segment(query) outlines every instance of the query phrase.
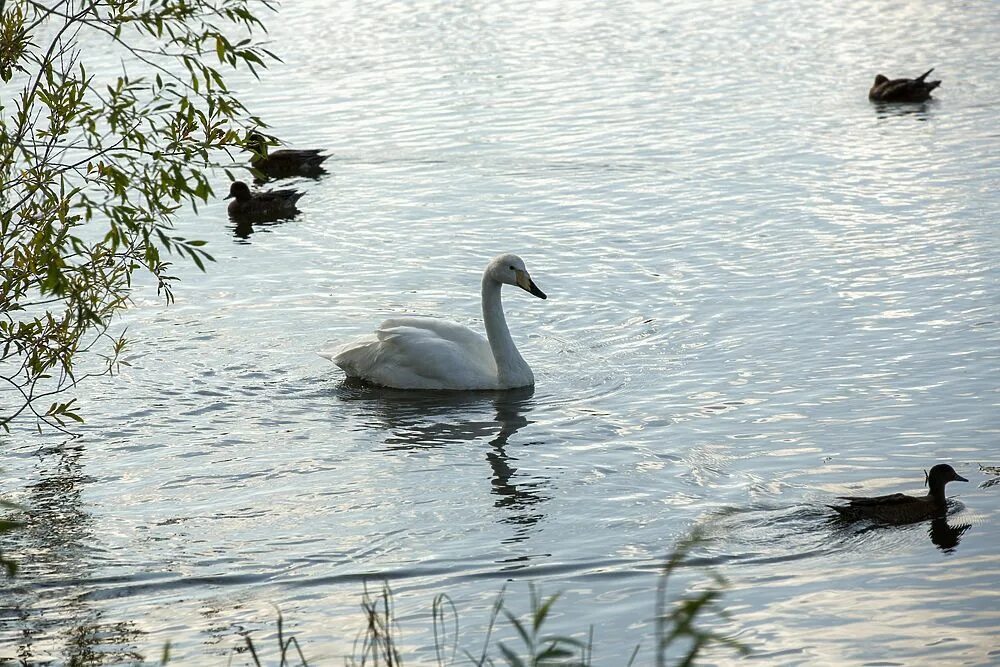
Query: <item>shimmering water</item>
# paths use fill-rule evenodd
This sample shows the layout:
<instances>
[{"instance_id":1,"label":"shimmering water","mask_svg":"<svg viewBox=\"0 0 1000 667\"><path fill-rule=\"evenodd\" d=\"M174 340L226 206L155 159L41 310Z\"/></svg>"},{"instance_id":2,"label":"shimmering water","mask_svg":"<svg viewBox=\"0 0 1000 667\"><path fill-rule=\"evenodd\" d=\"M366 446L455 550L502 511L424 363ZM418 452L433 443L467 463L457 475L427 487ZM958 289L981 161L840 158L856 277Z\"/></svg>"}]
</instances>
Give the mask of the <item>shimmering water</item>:
<instances>
[{"instance_id":1,"label":"shimmering water","mask_svg":"<svg viewBox=\"0 0 1000 667\"><path fill-rule=\"evenodd\" d=\"M721 509L699 560L728 577L727 620L712 623L750 646L758 664L988 664L997 663L1000 486L977 465L1000 463L998 380L1000 376L1000 131L996 122L999 4L942 2L719 3L325 2L298 0L271 22L273 46L286 60L259 83L244 79L240 91L291 145L330 149L329 176L303 183L302 215L283 224L234 231L221 200L179 220L179 235L204 238L218 260L205 275L184 266L176 305L165 308L145 289L124 321L135 343L120 377L83 386L84 437L67 443L21 431L3 440L1 494L26 506L31 523L8 547L24 568L0 601L0 660L35 662L157 660L167 640L178 664L223 664L246 630L266 645L275 632L276 604L315 664L340 664L363 623L358 607L364 581L391 580L408 664L434 664L429 610L435 593L448 593L462 614L463 647L477 648L496 593L506 584L513 609L526 609L528 581L563 594L550 629L582 636L594 625L596 664L618 665L637 643L648 665L657 569L676 540ZM388 313L437 314L479 328L479 275L488 258L502 250L520 253L549 301L505 291L508 322L538 381L533 391L455 396L382 391L351 385L317 351L370 330ZM919 491L924 467L947 460L972 482L948 486L958 496L947 522L872 531L831 526L823 506L837 495ZM933 65L944 84L929 105L879 109L865 99L874 74L915 75ZM705 571L689 567L682 585L703 583ZM708 662L738 661L736 654L718 649Z\"/></svg>"}]
</instances>

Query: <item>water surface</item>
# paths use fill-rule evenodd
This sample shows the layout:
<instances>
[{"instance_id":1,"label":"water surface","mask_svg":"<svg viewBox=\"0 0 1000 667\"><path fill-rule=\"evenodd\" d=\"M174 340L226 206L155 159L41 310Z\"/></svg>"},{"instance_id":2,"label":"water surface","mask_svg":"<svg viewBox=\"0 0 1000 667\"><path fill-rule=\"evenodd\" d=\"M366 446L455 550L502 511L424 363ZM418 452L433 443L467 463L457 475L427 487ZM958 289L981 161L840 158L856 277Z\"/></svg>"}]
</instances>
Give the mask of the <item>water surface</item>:
<instances>
[{"instance_id":1,"label":"water surface","mask_svg":"<svg viewBox=\"0 0 1000 667\"><path fill-rule=\"evenodd\" d=\"M748 643L758 664L995 664L1000 566L995 527L1000 499L977 464L998 464L1000 134L996 125L999 6L993 3L729 3L323 2L299 0L271 21L273 46L285 60L261 80L237 79L237 88L291 145L329 149L329 176L303 183L302 215L286 223L234 230L221 200L179 219L178 235L206 239L217 260L205 274L181 265L176 305L165 307L144 287L123 322L134 342L121 375L80 388L84 437L67 442L23 430L4 439L2 495L26 506L30 525L11 545L23 568L0 602L0 660L46 663L156 660L168 640L177 664L224 664L245 631L265 643L275 633L276 604L315 664L340 664L363 623L358 607L364 582L391 581L407 664L434 664L429 608L436 593L448 593L460 611L465 647L477 648L496 593L506 584L513 609L526 609L528 581L563 594L550 629L582 636L594 625L596 664L615 664L638 643L648 665L657 570L677 540L721 510L697 562L712 566L731 582L714 627ZM392 312L437 315L479 328L479 275L491 255L520 253L548 301L505 290L507 320L538 385L520 392L444 395L378 390L353 384L316 352L366 332ZM823 506L837 495L920 491L923 469L947 460L972 482L948 486L957 497L947 522L877 530L831 525ZM877 108L865 96L874 74L915 75L934 65L944 84L927 105ZM705 583L701 566L686 569L678 588ZM736 654L719 648L708 662L736 662Z\"/></svg>"}]
</instances>

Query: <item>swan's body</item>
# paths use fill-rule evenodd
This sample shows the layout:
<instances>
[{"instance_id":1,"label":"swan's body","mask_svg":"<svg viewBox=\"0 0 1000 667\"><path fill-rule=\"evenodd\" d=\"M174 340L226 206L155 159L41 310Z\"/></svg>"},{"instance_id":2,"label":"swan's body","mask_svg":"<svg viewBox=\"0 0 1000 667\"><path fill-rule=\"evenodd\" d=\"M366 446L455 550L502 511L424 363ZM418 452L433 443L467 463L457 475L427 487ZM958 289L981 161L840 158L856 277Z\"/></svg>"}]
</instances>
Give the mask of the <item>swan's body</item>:
<instances>
[{"instance_id":1,"label":"swan's body","mask_svg":"<svg viewBox=\"0 0 1000 667\"><path fill-rule=\"evenodd\" d=\"M509 389L534 385L533 373L518 351L508 330L501 303L501 287L503 283L516 285L542 299L547 297L533 283L521 258L506 253L493 259L484 272L482 282L482 308L487 338L464 326L440 319L427 317L399 317L385 320L373 334L349 343L330 354L323 354L350 375L378 385L404 389L469 390Z\"/></svg>"}]
</instances>

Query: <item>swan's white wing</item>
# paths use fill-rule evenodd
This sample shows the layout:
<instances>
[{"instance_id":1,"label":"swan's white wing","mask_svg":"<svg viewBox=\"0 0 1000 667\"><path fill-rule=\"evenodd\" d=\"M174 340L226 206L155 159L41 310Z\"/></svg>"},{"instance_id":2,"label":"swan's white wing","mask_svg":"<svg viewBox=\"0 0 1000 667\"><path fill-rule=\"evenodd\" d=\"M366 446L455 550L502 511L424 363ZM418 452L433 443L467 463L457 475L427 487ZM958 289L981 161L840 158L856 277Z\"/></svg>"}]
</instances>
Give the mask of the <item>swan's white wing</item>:
<instances>
[{"instance_id":1,"label":"swan's white wing","mask_svg":"<svg viewBox=\"0 0 1000 667\"><path fill-rule=\"evenodd\" d=\"M487 340L480 334L465 326L444 319L429 317L410 316L391 318L386 320L381 323L375 333L381 337L382 333L402 328L418 330L423 330L443 340L451 342L471 352L476 351L486 357L493 364L492 353Z\"/></svg>"},{"instance_id":2,"label":"swan's white wing","mask_svg":"<svg viewBox=\"0 0 1000 667\"><path fill-rule=\"evenodd\" d=\"M400 388L429 389L488 389L497 387L497 372L491 349L485 338L466 327L441 319L420 317L403 317L385 320L372 336L367 336L344 346L328 357L348 374L381 385Z\"/></svg>"}]
</instances>

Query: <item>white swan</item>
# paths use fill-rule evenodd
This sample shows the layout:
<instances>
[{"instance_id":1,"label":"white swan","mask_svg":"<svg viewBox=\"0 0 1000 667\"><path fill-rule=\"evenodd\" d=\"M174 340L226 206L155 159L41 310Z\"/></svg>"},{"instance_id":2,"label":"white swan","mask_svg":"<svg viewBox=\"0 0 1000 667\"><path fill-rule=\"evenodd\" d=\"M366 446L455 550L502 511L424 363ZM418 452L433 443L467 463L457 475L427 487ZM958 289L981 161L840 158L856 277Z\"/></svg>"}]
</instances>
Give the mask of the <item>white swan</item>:
<instances>
[{"instance_id":1,"label":"white swan","mask_svg":"<svg viewBox=\"0 0 1000 667\"><path fill-rule=\"evenodd\" d=\"M443 320L429 317L400 317L385 320L374 333L349 343L330 353L320 353L340 367L351 377L357 377L374 384L401 389L472 390L508 389L533 385L534 379L531 369L518 352L507 326L501 303L501 284L515 285L542 299L547 297L532 281L521 258L510 253L494 257L485 269L482 280L482 310L488 341L469 328Z\"/></svg>"}]
</instances>

